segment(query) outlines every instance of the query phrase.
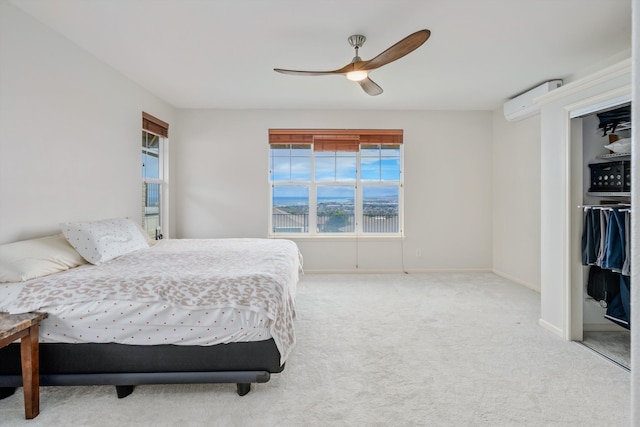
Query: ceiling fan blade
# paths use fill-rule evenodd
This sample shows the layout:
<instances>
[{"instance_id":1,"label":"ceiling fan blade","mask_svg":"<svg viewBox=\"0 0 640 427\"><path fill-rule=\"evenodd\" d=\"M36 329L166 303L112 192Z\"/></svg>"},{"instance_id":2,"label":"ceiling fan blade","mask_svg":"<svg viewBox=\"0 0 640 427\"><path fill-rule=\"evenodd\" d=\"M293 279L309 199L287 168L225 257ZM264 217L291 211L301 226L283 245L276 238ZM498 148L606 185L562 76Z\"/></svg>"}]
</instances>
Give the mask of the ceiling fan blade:
<instances>
[{"instance_id":1,"label":"ceiling fan blade","mask_svg":"<svg viewBox=\"0 0 640 427\"><path fill-rule=\"evenodd\" d=\"M419 47L429 38L431 33L430 30L425 29L416 32L406 37L389 48L364 64L360 69L367 70L373 70L398 59L406 55Z\"/></svg>"},{"instance_id":2,"label":"ceiling fan blade","mask_svg":"<svg viewBox=\"0 0 640 427\"><path fill-rule=\"evenodd\" d=\"M274 68L274 71L284 74L292 75L309 76L331 75L332 74L342 74L341 70L327 71L308 71L292 70L288 70L284 69Z\"/></svg>"},{"instance_id":3,"label":"ceiling fan blade","mask_svg":"<svg viewBox=\"0 0 640 427\"><path fill-rule=\"evenodd\" d=\"M369 78L368 77L358 82L362 88L368 95L375 96L380 94L383 93L383 89Z\"/></svg>"}]
</instances>

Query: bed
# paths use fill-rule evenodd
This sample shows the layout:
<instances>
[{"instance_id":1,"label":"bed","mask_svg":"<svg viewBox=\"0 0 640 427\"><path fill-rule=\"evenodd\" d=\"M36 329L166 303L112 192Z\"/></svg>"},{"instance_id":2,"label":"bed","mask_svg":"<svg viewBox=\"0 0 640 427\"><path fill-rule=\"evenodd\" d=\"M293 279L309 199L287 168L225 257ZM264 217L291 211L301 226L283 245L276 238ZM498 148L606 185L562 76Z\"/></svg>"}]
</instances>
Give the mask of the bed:
<instances>
[{"instance_id":1,"label":"bed","mask_svg":"<svg viewBox=\"0 0 640 427\"><path fill-rule=\"evenodd\" d=\"M0 311L15 313L45 311L49 317L40 324L40 385L115 385L119 398L131 394L135 385L169 383L235 383L239 396L248 393L252 383L268 382L272 374L282 372L296 340L293 325L296 287L303 262L295 242L279 239L166 239L151 245L133 222L120 218L100 221L61 224L63 234L0 246ZM21 384L19 343L0 349L0 397L7 397Z\"/></svg>"}]
</instances>

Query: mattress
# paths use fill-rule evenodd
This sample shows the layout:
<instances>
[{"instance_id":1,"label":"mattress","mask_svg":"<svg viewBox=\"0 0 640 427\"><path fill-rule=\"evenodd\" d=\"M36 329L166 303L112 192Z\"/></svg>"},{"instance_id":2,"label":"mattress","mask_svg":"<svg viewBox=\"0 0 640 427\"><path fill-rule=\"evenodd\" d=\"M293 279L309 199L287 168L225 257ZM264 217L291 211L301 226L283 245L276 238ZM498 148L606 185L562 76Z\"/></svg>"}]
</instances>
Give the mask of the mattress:
<instances>
[{"instance_id":1,"label":"mattress","mask_svg":"<svg viewBox=\"0 0 640 427\"><path fill-rule=\"evenodd\" d=\"M292 241L265 239L168 239L149 248L134 252L100 265L85 265L60 273L24 282L0 285L0 310L12 313L39 310L50 314L40 326L41 342L78 343L114 343L136 345L155 345L164 344L209 346L223 343L260 341L273 338L284 362L295 342L293 327L295 292L302 261L296 246Z\"/></svg>"}]
</instances>

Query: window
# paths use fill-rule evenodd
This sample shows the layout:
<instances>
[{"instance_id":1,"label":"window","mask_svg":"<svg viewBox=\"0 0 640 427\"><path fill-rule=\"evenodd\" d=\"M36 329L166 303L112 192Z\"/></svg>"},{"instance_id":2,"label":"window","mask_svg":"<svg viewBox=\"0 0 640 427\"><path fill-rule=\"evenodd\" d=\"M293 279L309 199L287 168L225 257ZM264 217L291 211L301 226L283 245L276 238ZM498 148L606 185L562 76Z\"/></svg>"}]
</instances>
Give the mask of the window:
<instances>
[{"instance_id":1,"label":"window","mask_svg":"<svg viewBox=\"0 0 640 427\"><path fill-rule=\"evenodd\" d=\"M311 236L367 236L398 236L402 234L402 131L276 130L270 131L271 234L291 234Z\"/></svg>"},{"instance_id":2,"label":"window","mask_svg":"<svg viewBox=\"0 0 640 427\"><path fill-rule=\"evenodd\" d=\"M142 147L141 153L142 189L142 226L151 238L160 239L166 232L166 216L167 196L166 179L167 173L165 153L169 125L143 112Z\"/></svg>"}]
</instances>

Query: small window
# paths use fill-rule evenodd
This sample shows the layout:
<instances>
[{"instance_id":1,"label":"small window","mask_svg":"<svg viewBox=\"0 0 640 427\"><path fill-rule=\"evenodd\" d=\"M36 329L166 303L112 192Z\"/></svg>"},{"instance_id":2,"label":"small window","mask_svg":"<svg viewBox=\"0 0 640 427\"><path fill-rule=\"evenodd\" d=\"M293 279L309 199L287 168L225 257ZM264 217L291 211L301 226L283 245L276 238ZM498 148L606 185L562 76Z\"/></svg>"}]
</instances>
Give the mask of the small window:
<instances>
[{"instance_id":1,"label":"small window","mask_svg":"<svg viewBox=\"0 0 640 427\"><path fill-rule=\"evenodd\" d=\"M361 149L361 179L364 181L400 181L400 146L396 145L363 145Z\"/></svg>"},{"instance_id":2,"label":"small window","mask_svg":"<svg viewBox=\"0 0 640 427\"><path fill-rule=\"evenodd\" d=\"M161 239L166 233L164 223L166 219L166 206L168 206L166 182L166 163L165 152L169 125L143 112L143 122L141 156L142 194L142 227L152 239Z\"/></svg>"},{"instance_id":3,"label":"small window","mask_svg":"<svg viewBox=\"0 0 640 427\"><path fill-rule=\"evenodd\" d=\"M356 221L355 214L355 185L317 185L317 231L320 233L354 233Z\"/></svg>"},{"instance_id":4,"label":"small window","mask_svg":"<svg viewBox=\"0 0 640 427\"><path fill-rule=\"evenodd\" d=\"M399 186L395 185L385 185L379 186L363 185L363 233L398 233L400 229L399 225L399 212L400 190Z\"/></svg>"},{"instance_id":5,"label":"small window","mask_svg":"<svg viewBox=\"0 0 640 427\"><path fill-rule=\"evenodd\" d=\"M275 145L271 146L271 182L309 182L311 178L311 145L286 144L287 145Z\"/></svg>"},{"instance_id":6,"label":"small window","mask_svg":"<svg viewBox=\"0 0 640 427\"><path fill-rule=\"evenodd\" d=\"M355 181L357 168L357 153L344 151L317 151L315 154L315 182Z\"/></svg>"},{"instance_id":7,"label":"small window","mask_svg":"<svg viewBox=\"0 0 640 427\"><path fill-rule=\"evenodd\" d=\"M272 190L272 223L273 231L277 233L309 233L309 186L293 185L273 185Z\"/></svg>"}]
</instances>

